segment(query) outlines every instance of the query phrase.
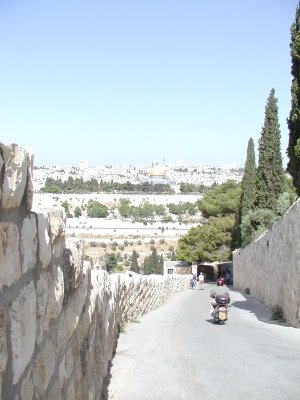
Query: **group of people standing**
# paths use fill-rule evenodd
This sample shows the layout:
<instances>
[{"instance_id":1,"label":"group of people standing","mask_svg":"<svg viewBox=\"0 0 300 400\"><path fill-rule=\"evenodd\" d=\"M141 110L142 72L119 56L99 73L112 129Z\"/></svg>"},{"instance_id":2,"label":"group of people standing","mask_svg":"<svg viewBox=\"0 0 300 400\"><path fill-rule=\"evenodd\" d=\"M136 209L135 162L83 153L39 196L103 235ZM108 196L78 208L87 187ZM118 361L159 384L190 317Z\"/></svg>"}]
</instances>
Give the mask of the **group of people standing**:
<instances>
[{"instance_id":1,"label":"group of people standing","mask_svg":"<svg viewBox=\"0 0 300 400\"><path fill-rule=\"evenodd\" d=\"M203 289L204 284L204 280L205 280L204 276L202 272L200 272L200 273L197 280L196 274L192 274L192 276L190 280L190 287L193 289L195 289L198 281L199 287L199 289Z\"/></svg>"}]
</instances>

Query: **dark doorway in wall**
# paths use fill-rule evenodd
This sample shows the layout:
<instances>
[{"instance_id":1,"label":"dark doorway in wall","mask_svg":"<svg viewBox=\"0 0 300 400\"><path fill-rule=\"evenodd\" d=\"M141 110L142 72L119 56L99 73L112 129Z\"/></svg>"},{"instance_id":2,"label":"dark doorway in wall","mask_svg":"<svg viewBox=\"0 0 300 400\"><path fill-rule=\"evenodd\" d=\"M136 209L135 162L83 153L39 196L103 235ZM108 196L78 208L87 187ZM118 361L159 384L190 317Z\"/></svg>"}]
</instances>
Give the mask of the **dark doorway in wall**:
<instances>
[{"instance_id":1,"label":"dark doorway in wall","mask_svg":"<svg viewBox=\"0 0 300 400\"><path fill-rule=\"evenodd\" d=\"M202 272L205 278L205 281L208 282L215 281L216 279L216 267L212 265L208 265L198 264L197 267L197 276L199 276L200 272Z\"/></svg>"}]
</instances>

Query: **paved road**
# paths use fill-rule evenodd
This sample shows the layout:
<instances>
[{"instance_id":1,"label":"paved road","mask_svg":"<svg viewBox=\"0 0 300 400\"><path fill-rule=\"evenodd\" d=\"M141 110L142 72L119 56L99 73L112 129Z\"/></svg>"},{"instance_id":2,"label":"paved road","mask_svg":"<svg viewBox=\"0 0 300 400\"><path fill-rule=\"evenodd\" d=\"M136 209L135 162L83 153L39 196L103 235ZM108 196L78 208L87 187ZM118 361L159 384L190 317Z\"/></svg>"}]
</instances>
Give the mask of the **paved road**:
<instances>
[{"instance_id":1,"label":"paved road","mask_svg":"<svg viewBox=\"0 0 300 400\"><path fill-rule=\"evenodd\" d=\"M300 330L271 321L268 309L251 297L236 291L231 291L232 307L229 314L229 319L225 325L214 325L209 314L209 291L211 286L207 285L204 290L188 290L173 296L160 308L127 325L125 332L120 335L116 355L112 361L111 376L106 398L116 400L221 400L300 400Z\"/></svg>"}]
</instances>

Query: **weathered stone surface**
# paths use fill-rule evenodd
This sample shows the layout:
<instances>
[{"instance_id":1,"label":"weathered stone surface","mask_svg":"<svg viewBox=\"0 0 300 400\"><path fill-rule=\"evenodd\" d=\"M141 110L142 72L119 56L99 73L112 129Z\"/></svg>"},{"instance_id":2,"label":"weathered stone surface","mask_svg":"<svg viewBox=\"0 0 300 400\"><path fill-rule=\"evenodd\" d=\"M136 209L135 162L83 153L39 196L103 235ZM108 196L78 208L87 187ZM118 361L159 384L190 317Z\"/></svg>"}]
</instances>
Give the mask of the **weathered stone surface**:
<instances>
[{"instance_id":1,"label":"weathered stone surface","mask_svg":"<svg viewBox=\"0 0 300 400\"><path fill-rule=\"evenodd\" d=\"M36 319L36 295L33 282L30 283L22 289L18 297L12 304L9 310L9 314L11 326L12 365L13 379L13 384L17 383L26 366L29 362L33 353L35 345Z\"/></svg>"},{"instance_id":2,"label":"weathered stone surface","mask_svg":"<svg viewBox=\"0 0 300 400\"><path fill-rule=\"evenodd\" d=\"M28 167L27 162L27 154L24 149L23 149L16 144L12 144L8 146L6 146L0 143L0 147L2 152L5 166L5 173L3 182L2 187L2 209L6 210L15 208L19 207L23 198L25 188L27 180Z\"/></svg>"},{"instance_id":3,"label":"weathered stone surface","mask_svg":"<svg viewBox=\"0 0 300 400\"><path fill-rule=\"evenodd\" d=\"M0 141L0 178L2 181L1 177L3 173L4 175L4 161L2 157L1 150L1 146L3 146L3 145ZM2 192L2 188L0 184L0 200L1 202Z\"/></svg>"},{"instance_id":4,"label":"weathered stone surface","mask_svg":"<svg viewBox=\"0 0 300 400\"><path fill-rule=\"evenodd\" d=\"M33 177L32 173L33 169L33 163L34 157L31 149L26 149L27 155L27 180L26 184L23 198L23 202L28 212L30 212L32 208L33 200Z\"/></svg>"},{"instance_id":5,"label":"weathered stone surface","mask_svg":"<svg viewBox=\"0 0 300 400\"><path fill-rule=\"evenodd\" d=\"M283 309L285 317L289 323L296 327L300 327L300 244L298 239L300 236L300 198L289 210L284 217L275 223L270 230L265 233L253 243L243 249L236 250L233 254L233 266L234 286L242 290L249 288L252 295L268 306L273 306L278 305Z\"/></svg>"},{"instance_id":6,"label":"weathered stone surface","mask_svg":"<svg viewBox=\"0 0 300 400\"><path fill-rule=\"evenodd\" d=\"M23 381L22 383L21 390L21 399L24 400L32 400L33 396L33 381L32 370L31 367L27 375Z\"/></svg>"},{"instance_id":7,"label":"weathered stone surface","mask_svg":"<svg viewBox=\"0 0 300 400\"><path fill-rule=\"evenodd\" d=\"M72 334L75 330L79 322L79 319L84 305L86 301L88 289L88 278L86 273L81 284L75 292L69 299L67 307L63 311L60 315L58 321L57 330L58 346L60 350L63 349L66 343L69 339Z\"/></svg>"},{"instance_id":8,"label":"weathered stone surface","mask_svg":"<svg viewBox=\"0 0 300 400\"><path fill-rule=\"evenodd\" d=\"M65 225L66 219L65 212L63 208L57 210L50 210L48 213L50 232L50 237L52 248L52 250L54 257L58 258L62 256L64 251L65 245Z\"/></svg>"},{"instance_id":9,"label":"weathered stone surface","mask_svg":"<svg viewBox=\"0 0 300 400\"><path fill-rule=\"evenodd\" d=\"M52 254L51 247L51 243L49 233L50 228L49 226L49 222L48 215L43 214L38 212L37 216L38 226L38 253L42 268L47 268L51 260Z\"/></svg>"},{"instance_id":10,"label":"weathered stone surface","mask_svg":"<svg viewBox=\"0 0 300 400\"><path fill-rule=\"evenodd\" d=\"M37 248L37 234L36 219L34 214L30 214L27 218L24 219L21 234L21 238L20 245L22 258L22 273L26 273L28 269L32 269L35 267L37 259L36 260Z\"/></svg>"},{"instance_id":11,"label":"weathered stone surface","mask_svg":"<svg viewBox=\"0 0 300 400\"><path fill-rule=\"evenodd\" d=\"M20 277L21 273L20 261L19 248L19 233L16 224L12 223L6 223L2 222L4 223L0 223L0 284L0 289L3 289L3 285L9 286L16 281Z\"/></svg>"},{"instance_id":12,"label":"weathered stone surface","mask_svg":"<svg viewBox=\"0 0 300 400\"><path fill-rule=\"evenodd\" d=\"M57 265L54 265L53 268L52 280L49 291L50 296L49 297L47 307L47 313L50 321L57 318L61 311L64 297L64 277L63 272L61 267Z\"/></svg>"},{"instance_id":13,"label":"weathered stone surface","mask_svg":"<svg viewBox=\"0 0 300 400\"><path fill-rule=\"evenodd\" d=\"M82 241L74 238L69 238L66 242L66 246L67 246L64 250L64 264L65 286L65 292L66 300L75 290L82 280L83 268L83 245Z\"/></svg>"},{"instance_id":14,"label":"weathered stone surface","mask_svg":"<svg viewBox=\"0 0 300 400\"><path fill-rule=\"evenodd\" d=\"M33 380L35 393L37 398L40 398L47 388L52 377L54 372L56 351L55 346L49 338L44 344L38 353L34 364L33 373Z\"/></svg>"},{"instance_id":15,"label":"weathered stone surface","mask_svg":"<svg viewBox=\"0 0 300 400\"><path fill-rule=\"evenodd\" d=\"M51 321L55 320L59 315L61 311L64 297L64 278L61 266L53 266L53 270L52 274L48 273L43 273L37 283L37 318L38 322L37 327L37 344L43 339L43 332L47 330Z\"/></svg>"},{"instance_id":16,"label":"weathered stone surface","mask_svg":"<svg viewBox=\"0 0 300 400\"><path fill-rule=\"evenodd\" d=\"M3 376L2 375L5 370L8 357L7 348L7 341L6 332L7 320L6 313L4 309L0 309L0 376ZM0 398L1 396L1 390L0 392Z\"/></svg>"},{"instance_id":17,"label":"weathered stone surface","mask_svg":"<svg viewBox=\"0 0 300 400\"><path fill-rule=\"evenodd\" d=\"M48 392L45 398L45 400L62 400L62 396L61 391L59 384L55 379L53 383L51 383L51 384Z\"/></svg>"},{"instance_id":18,"label":"weathered stone surface","mask_svg":"<svg viewBox=\"0 0 300 400\"><path fill-rule=\"evenodd\" d=\"M48 283L50 279L49 273L45 272L45 273L41 274L40 278L37 282L36 287L36 307L37 325L36 340L38 344L43 340L43 334L44 330L48 329L49 323L46 317L46 310L49 294L49 287Z\"/></svg>"},{"instance_id":19,"label":"weathered stone surface","mask_svg":"<svg viewBox=\"0 0 300 400\"><path fill-rule=\"evenodd\" d=\"M70 380L71 376L74 366L74 361L73 350L71 346L70 346L67 351L63 360L60 366L59 373L59 379L61 387L64 388L67 382Z\"/></svg>"}]
</instances>

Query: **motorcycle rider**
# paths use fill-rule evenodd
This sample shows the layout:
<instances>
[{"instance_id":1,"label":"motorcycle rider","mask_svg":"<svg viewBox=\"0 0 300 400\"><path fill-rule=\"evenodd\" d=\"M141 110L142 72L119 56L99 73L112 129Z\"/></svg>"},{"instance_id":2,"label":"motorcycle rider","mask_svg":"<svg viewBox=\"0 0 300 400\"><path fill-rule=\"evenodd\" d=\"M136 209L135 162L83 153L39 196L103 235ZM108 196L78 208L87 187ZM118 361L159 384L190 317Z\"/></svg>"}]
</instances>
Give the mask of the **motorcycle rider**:
<instances>
[{"instance_id":1,"label":"motorcycle rider","mask_svg":"<svg viewBox=\"0 0 300 400\"><path fill-rule=\"evenodd\" d=\"M224 280L221 278L220 278L216 280L217 287L215 288L210 291L210 297L212 297L212 299L210 302L210 309L211 315L212 317L216 304L217 304L215 298L219 295L226 295L229 297L230 297L228 288L224 284Z\"/></svg>"}]
</instances>

